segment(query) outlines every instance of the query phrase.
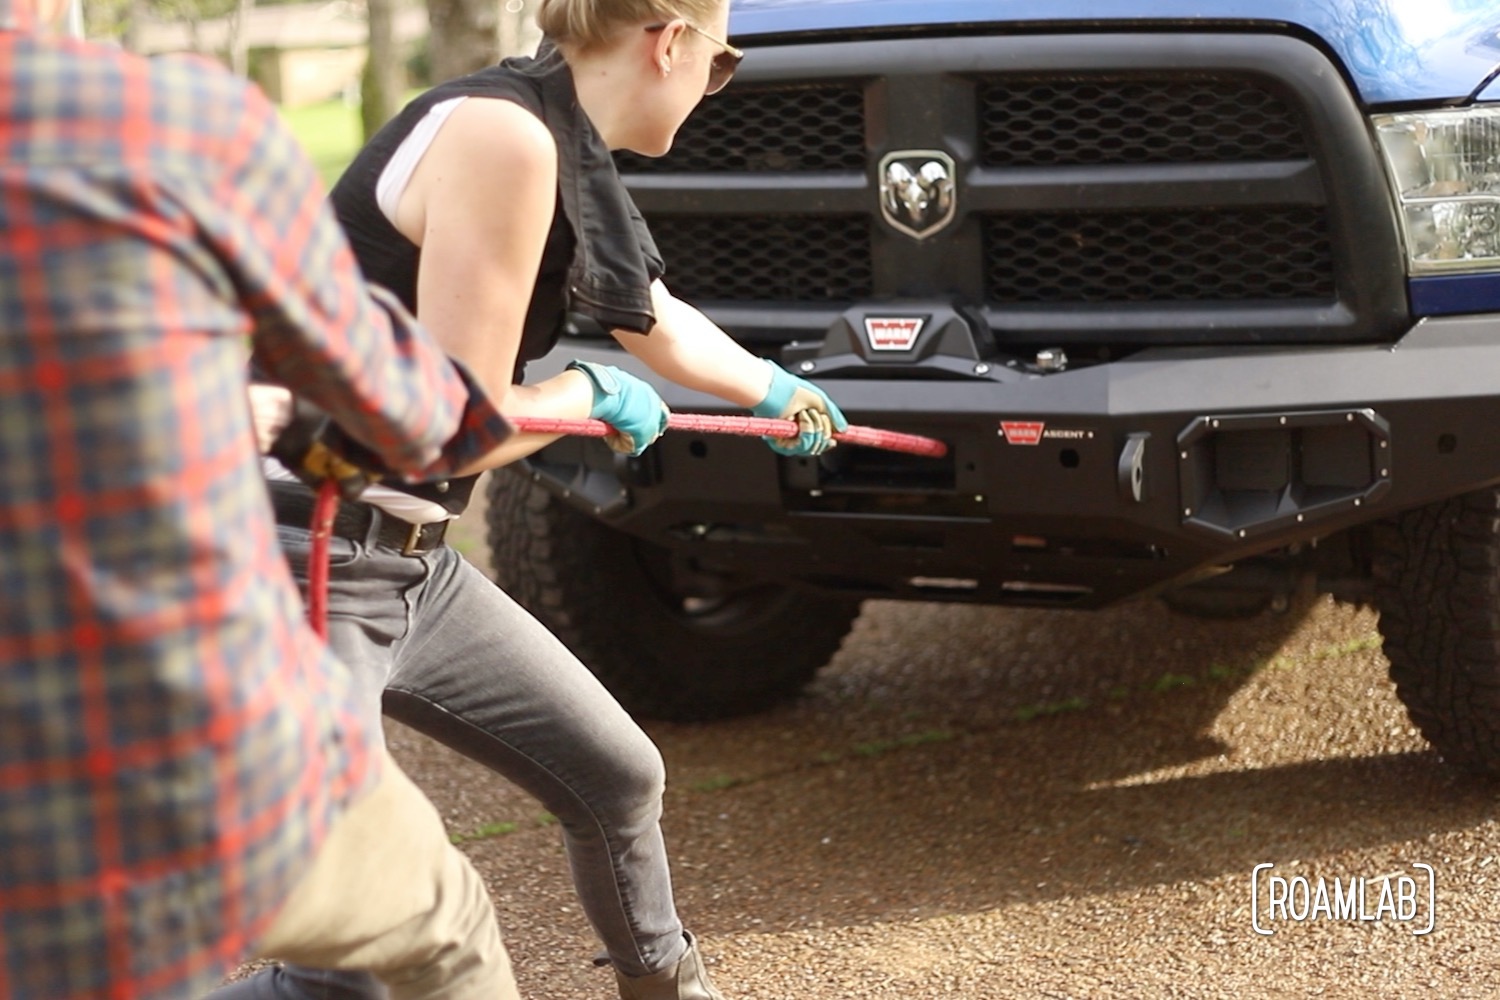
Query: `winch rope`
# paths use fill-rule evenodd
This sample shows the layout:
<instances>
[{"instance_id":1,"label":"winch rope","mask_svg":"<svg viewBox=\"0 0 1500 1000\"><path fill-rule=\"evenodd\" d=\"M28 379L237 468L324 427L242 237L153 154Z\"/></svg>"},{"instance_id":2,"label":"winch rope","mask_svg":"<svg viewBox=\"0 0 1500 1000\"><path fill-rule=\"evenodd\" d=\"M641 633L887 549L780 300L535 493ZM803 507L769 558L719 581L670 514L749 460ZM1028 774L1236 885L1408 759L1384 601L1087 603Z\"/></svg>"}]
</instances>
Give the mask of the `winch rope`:
<instances>
[{"instance_id":1,"label":"winch rope","mask_svg":"<svg viewBox=\"0 0 1500 1000\"><path fill-rule=\"evenodd\" d=\"M316 494L312 519L308 571L308 589L307 612L309 622L315 634L321 639L327 639L327 603L330 563L330 544L334 520L339 506L339 495L337 482L331 477L323 480Z\"/></svg>"},{"instance_id":2,"label":"winch rope","mask_svg":"<svg viewBox=\"0 0 1500 1000\"><path fill-rule=\"evenodd\" d=\"M323 481L317 492L312 521L309 558L307 610L309 622L315 634L326 641L330 540L339 502L338 487L332 478ZM796 421L788 419L703 414L671 413L668 419L668 430L778 438L790 438L800 433ZM930 457L941 457L947 453L946 443L930 437L869 427L852 425L832 436L839 442ZM525 432L593 437L604 437L614 431L605 421L589 418L573 419L523 416L506 417L516 429Z\"/></svg>"},{"instance_id":3,"label":"winch rope","mask_svg":"<svg viewBox=\"0 0 1500 1000\"><path fill-rule=\"evenodd\" d=\"M800 429L794 420L773 418L681 413L672 412L668 420L668 430L780 438L796 437ZM948 451L945 442L929 437L850 424L847 429L833 433L834 440L840 442L930 457L942 457ZM520 431L599 437L607 436L613 430L606 422L595 419L570 419L522 416L506 418Z\"/></svg>"}]
</instances>

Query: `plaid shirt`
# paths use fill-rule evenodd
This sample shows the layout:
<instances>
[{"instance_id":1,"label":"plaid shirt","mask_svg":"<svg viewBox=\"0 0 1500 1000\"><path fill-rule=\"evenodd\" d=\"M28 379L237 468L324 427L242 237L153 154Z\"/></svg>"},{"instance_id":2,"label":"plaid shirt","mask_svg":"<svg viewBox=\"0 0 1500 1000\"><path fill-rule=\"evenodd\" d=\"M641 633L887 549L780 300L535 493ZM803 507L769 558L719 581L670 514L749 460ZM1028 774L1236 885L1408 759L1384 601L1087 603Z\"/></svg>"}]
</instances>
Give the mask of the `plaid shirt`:
<instances>
[{"instance_id":1,"label":"plaid shirt","mask_svg":"<svg viewBox=\"0 0 1500 1000\"><path fill-rule=\"evenodd\" d=\"M259 92L207 63L191 59L144 60L110 48L6 30L7 0L0 0L0 998L191 996L212 988L269 924L333 821L375 776L368 743L377 720L357 718L346 673L307 629L297 592L278 547L245 399L248 343L259 365L323 407L397 468L441 473L497 444L508 428L483 398L473 403L457 370L403 313L368 295L307 160Z\"/></svg>"}]
</instances>

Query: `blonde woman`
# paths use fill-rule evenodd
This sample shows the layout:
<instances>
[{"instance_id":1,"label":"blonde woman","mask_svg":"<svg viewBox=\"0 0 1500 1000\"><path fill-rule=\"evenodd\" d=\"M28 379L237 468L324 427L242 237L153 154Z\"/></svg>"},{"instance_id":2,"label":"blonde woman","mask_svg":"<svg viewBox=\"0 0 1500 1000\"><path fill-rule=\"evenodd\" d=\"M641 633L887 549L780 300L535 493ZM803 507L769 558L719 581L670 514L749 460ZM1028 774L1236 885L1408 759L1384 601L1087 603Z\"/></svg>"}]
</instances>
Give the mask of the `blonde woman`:
<instances>
[{"instance_id":1,"label":"blonde woman","mask_svg":"<svg viewBox=\"0 0 1500 1000\"><path fill-rule=\"evenodd\" d=\"M726 41L728 9L720 0L542 0L537 17L546 39L537 57L506 62L437 87L416 100L364 148L333 191L333 202L368 279L394 290L447 349L472 370L506 414L603 418L619 431L610 446L637 454L665 429L666 408L649 384L610 366L580 363L535 385L523 381L524 365L555 346L565 310L593 318L658 375L763 414L796 419L800 435L768 444L786 454L817 454L847 422L822 390L745 351L695 309L670 295L652 239L613 168L611 149L661 156L699 100L725 86L743 54ZM402 491L375 489L338 526L349 545L335 564L329 600L330 642L393 716L476 760L534 794L559 819L582 908L605 947L622 997L635 1000L712 1000L720 998L677 914L659 821L666 773L657 748L581 663L542 626L441 541L444 524L465 507L473 479L457 479ZM361 981L287 968L250 981L262 996L362 996ZM310 494L297 483L272 481L284 545L299 573L305 565ZM551 442L551 436L516 435L469 472L502 466Z\"/></svg>"}]
</instances>

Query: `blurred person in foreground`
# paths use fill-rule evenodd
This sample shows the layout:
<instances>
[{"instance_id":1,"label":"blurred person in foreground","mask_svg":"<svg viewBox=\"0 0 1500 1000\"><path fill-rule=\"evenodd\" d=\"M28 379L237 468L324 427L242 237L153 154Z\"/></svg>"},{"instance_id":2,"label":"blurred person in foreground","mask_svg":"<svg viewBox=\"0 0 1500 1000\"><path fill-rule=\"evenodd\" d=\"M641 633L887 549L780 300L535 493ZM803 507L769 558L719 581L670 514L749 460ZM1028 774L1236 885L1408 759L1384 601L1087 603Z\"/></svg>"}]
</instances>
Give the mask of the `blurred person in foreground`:
<instances>
[{"instance_id":1,"label":"blurred person in foreground","mask_svg":"<svg viewBox=\"0 0 1500 1000\"><path fill-rule=\"evenodd\" d=\"M142 58L61 36L61 0L0 0L0 657L0 996L17 1000L201 996L249 954L282 956L320 966L373 969L396 997L505 998L517 995L488 894L426 800L380 748L378 720L353 695L349 672L312 633L277 541L246 390L249 359L327 411L370 454L401 475L444 475L500 445L510 429L488 400L392 299L366 288L308 161L260 92L203 60Z\"/></svg>"},{"instance_id":2,"label":"blurred person in foreground","mask_svg":"<svg viewBox=\"0 0 1500 1000\"><path fill-rule=\"evenodd\" d=\"M743 54L726 40L730 10L725 0L541 0L536 17L546 39L535 57L512 59L440 85L419 96L361 150L332 191L333 205L367 277L396 293L453 356L463 361L510 416L601 418L614 428L613 449L638 455L667 427L668 411L650 383L612 365L577 360L552 377L528 380L524 369L558 344L568 312L592 319L654 374L764 416L795 420L798 432L766 443L784 455L817 455L848 423L824 390L745 350L699 311L669 293L661 257L610 156L616 148L662 156L695 106L728 83ZM329 642L391 716L524 787L560 822L576 892L625 1000L723 1000L677 910L661 822L666 773L659 749L586 666L539 622L443 541L446 525L464 509L475 481L460 479L369 492L345 530L353 539L385 538L332 568ZM354 975L336 980L291 966L260 974L257 996L355 998L372 994ZM302 484L272 467L272 496L294 566L305 565L310 494ZM556 435L519 433L481 463L496 469L556 441ZM250 987L214 999L240 1000Z\"/></svg>"}]
</instances>

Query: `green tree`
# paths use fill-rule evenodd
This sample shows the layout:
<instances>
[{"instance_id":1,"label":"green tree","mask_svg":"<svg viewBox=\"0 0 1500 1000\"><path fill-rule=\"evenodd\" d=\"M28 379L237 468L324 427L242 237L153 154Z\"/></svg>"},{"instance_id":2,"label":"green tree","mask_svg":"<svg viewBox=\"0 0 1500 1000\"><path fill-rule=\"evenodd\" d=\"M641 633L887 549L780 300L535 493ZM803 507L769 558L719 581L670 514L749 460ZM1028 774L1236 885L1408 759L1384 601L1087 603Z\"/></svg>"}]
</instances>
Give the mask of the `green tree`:
<instances>
[{"instance_id":1,"label":"green tree","mask_svg":"<svg viewBox=\"0 0 1500 1000\"><path fill-rule=\"evenodd\" d=\"M136 51L135 37L138 27L149 18L164 21L177 21L187 24L193 51L204 52L204 46L200 36L200 28L205 22L220 18L231 18L228 59L233 65L235 49L242 48L239 28L243 21L243 8L248 8L254 0L84 0L85 29L88 37L117 39L127 50Z\"/></svg>"},{"instance_id":2,"label":"green tree","mask_svg":"<svg viewBox=\"0 0 1500 1000\"><path fill-rule=\"evenodd\" d=\"M395 0L367 0L368 34L367 57L361 80L361 123L366 141L399 110L406 86L405 60L401 57L395 35Z\"/></svg>"},{"instance_id":3,"label":"green tree","mask_svg":"<svg viewBox=\"0 0 1500 1000\"><path fill-rule=\"evenodd\" d=\"M490 65L498 59L500 7L497 0L427 0L430 30L429 53L433 83L437 83Z\"/></svg>"}]
</instances>

